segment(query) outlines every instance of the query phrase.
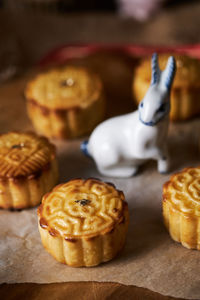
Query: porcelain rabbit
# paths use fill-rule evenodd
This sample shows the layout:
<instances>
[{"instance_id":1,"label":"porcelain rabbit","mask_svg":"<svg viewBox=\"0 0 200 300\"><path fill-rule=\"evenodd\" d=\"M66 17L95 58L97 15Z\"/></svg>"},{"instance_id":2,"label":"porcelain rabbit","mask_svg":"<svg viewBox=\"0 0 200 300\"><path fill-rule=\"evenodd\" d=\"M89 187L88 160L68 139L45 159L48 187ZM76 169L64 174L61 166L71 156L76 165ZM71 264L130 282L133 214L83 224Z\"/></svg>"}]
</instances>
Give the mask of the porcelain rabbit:
<instances>
[{"instance_id":1,"label":"porcelain rabbit","mask_svg":"<svg viewBox=\"0 0 200 300\"><path fill-rule=\"evenodd\" d=\"M96 127L87 141L83 142L81 146L82 151L93 158L101 175L112 177L129 177L136 174L139 166L151 158L158 161L158 171L165 174L169 169L169 160L167 148L167 136L169 119L170 105L170 90L174 77L176 66L174 57L169 57L165 71L160 71L158 64L158 59L157 54L153 54L152 59L152 77L151 84L145 96L138 106L138 110L131 113L106 120Z\"/></svg>"}]
</instances>

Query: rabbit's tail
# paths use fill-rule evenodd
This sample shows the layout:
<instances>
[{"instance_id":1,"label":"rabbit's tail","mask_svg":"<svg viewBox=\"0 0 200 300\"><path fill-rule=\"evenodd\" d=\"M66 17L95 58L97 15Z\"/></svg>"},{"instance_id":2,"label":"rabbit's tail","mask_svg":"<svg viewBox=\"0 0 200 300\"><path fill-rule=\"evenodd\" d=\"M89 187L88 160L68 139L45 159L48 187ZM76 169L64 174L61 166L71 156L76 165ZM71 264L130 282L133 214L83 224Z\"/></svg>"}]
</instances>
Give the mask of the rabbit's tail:
<instances>
[{"instance_id":1,"label":"rabbit's tail","mask_svg":"<svg viewBox=\"0 0 200 300\"><path fill-rule=\"evenodd\" d=\"M90 155L88 149L88 140L86 140L81 143L80 148L84 155L90 157Z\"/></svg>"}]
</instances>

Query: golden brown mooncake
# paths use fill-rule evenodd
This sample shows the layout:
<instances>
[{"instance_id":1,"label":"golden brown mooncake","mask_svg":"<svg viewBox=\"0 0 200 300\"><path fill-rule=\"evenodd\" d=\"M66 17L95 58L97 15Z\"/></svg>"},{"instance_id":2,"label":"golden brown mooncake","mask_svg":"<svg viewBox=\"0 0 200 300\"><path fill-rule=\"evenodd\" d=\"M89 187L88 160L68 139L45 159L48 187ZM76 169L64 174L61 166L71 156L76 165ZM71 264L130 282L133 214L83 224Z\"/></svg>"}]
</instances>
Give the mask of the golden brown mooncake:
<instances>
[{"instance_id":1,"label":"golden brown mooncake","mask_svg":"<svg viewBox=\"0 0 200 300\"><path fill-rule=\"evenodd\" d=\"M85 68L73 66L66 66L64 67L50 70L40 74L34 79L28 83L25 92L25 96L27 100L27 106L28 114L36 130L40 133L48 137L64 139L79 137L92 131L97 124L104 119L105 102L103 92L102 82L98 76Z\"/></svg>"},{"instance_id":2,"label":"golden brown mooncake","mask_svg":"<svg viewBox=\"0 0 200 300\"><path fill-rule=\"evenodd\" d=\"M177 68L173 84L171 90L171 104L170 119L175 121L179 121L184 120L191 118L196 115L200 114L200 60L184 55L173 54L176 60L176 64ZM141 60L140 64L139 64L134 73L133 84L133 93L134 99L138 104L142 100L148 89L150 84L151 78L151 61L150 57ZM163 70L166 66L167 60L170 54L159 54L158 58L160 69Z\"/></svg>"},{"instance_id":3,"label":"golden brown mooncake","mask_svg":"<svg viewBox=\"0 0 200 300\"><path fill-rule=\"evenodd\" d=\"M38 209L39 229L42 242L47 251L58 261L74 267L87 266L94 266L110 260L115 257L124 245L129 221L128 206L124 199L124 193L119 191L111 184L102 182L95 179L89 179L85 180L79 179L75 179L63 184L56 186L53 191L45 195L42 200L42 203Z\"/></svg>"},{"instance_id":4,"label":"golden brown mooncake","mask_svg":"<svg viewBox=\"0 0 200 300\"><path fill-rule=\"evenodd\" d=\"M55 146L49 142L46 138L38 136L32 133L9 132L9 133L0 135L0 208L10 209L8 208L19 209L36 206L41 202L42 197L46 192L50 191L57 182L58 178L58 173L57 164L55 156Z\"/></svg>"},{"instance_id":5,"label":"golden brown mooncake","mask_svg":"<svg viewBox=\"0 0 200 300\"><path fill-rule=\"evenodd\" d=\"M200 167L192 168L186 168L182 171L171 176L170 180L164 184L163 191L163 215L165 224L171 236L175 241L180 242L184 246L191 249L196 249L200 250Z\"/></svg>"}]
</instances>

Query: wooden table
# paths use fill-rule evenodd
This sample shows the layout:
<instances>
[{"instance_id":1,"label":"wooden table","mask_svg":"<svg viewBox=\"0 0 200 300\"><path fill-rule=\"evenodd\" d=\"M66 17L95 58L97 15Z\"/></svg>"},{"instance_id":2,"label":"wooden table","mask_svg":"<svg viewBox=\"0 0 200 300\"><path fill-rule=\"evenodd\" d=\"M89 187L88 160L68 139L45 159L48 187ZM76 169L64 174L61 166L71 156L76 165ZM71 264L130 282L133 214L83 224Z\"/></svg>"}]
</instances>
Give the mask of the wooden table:
<instances>
[{"instance_id":1,"label":"wooden table","mask_svg":"<svg viewBox=\"0 0 200 300\"><path fill-rule=\"evenodd\" d=\"M116 16L111 14L94 14L52 15L30 14L23 15L19 13L0 11L0 32L1 44L3 44L5 39L15 37L19 42L22 55L23 65L30 66L37 62L43 55L51 49L66 43L72 44L77 43L91 43L95 42L102 43L129 43L170 45L188 43L195 43L199 42L200 30L200 3L193 3L174 6L163 11L149 21L144 23L139 23L132 20L123 20ZM30 283L9 285L4 283L0 287L0 299L28 299L32 300L47 299L106 299L117 299L117 300L124 299L174 299L170 297L166 297L143 288L132 286L126 286L116 283L108 283L86 282L75 283L69 282L70 283L44 284L34 284Z\"/></svg>"}]
</instances>

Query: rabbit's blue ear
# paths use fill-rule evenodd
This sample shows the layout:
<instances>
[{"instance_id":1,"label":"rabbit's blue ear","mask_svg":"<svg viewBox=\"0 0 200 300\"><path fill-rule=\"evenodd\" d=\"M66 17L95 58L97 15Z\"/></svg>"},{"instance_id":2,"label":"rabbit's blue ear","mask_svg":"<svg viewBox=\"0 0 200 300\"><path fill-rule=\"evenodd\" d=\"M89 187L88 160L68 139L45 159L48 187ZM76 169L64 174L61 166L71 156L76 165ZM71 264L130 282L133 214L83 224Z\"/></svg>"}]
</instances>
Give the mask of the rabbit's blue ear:
<instances>
[{"instance_id":1,"label":"rabbit's blue ear","mask_svg":"<svg viewBox=\"0 0 200 300\"><path fill-rule=\"evenodd\" d=\"M170 56L168 60L167 65L164 72L164 84L167 89L170 90L174 77L176 70L176 62L173 56Z\"/></svg>"},{"instance_id":2,"label":"rabbit's blue ear","mask_svg":"<svg viewBox=\"0 0 200 300\"><path fill-rule=\"evenodd\" d=\"M158 64L158 57L157 53L154 53L152 56L151 64L152 70L152 74L151 85L153 85L159 82L160 76L160 70Z\"/></svg>"}]
</instances>

